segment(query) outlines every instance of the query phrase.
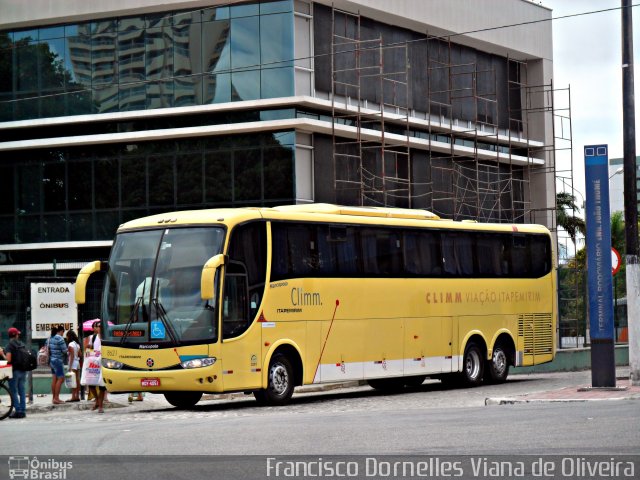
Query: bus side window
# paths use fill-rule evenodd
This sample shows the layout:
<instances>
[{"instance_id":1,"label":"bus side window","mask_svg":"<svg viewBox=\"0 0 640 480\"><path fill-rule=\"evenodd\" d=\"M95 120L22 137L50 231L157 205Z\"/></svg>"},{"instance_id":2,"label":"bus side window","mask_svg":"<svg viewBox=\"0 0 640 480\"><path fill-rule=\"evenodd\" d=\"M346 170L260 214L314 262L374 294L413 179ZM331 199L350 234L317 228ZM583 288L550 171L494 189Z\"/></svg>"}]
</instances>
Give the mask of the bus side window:
<instances>
[{"instance_id":1,"label":"bus side window","mask_svg":"<svg viewBox=\"0 0 640 480\"><path fill-rule=\"evenodd\" d=\"M499 257L501 268L501 276L507 277L511 275L511 271L510 254L510 239L508 235L500 235L499 246L500 252Z\"/></svg>"},{"instance_id":2,"label":"bus side window","mask_svg":"<svg viewBox=\"0 0 640 480\"><path fill-rule=\"evenodd\" d=\"M244 332L250 324L248 314L249 305L248 301L247 274L242 272L243 268L240 264L230 262L227 268L227 274L225 278L225 282L223 302L223 338L232 338L238 336Z\"/></svg>"},{"instance_id":3,"label":"bus side window","mask_svg":"<svg viewBox=\"0 0 640 480\"><path fill-rule=\"evenodd\" d=\"M359 233L356 228L332 226L329 230L329 236L328 240L332 248L332 265L334 265L336 275L355 276L362 273L361 257L359 246Z\"/></svg>"},{"instance_id":4,"label":"bus side window","mask_svg":"<svg viewBox=\"0 0 640 480\"><path fill-rule=\"evenodd\" d=\"M550 249L548 237L540 235L529 237L531 254L532 268L532 276L539 277L546 275L551 270Z\"/></svg>"},{"instance_id":5,"label":"bus side window","mask_svg":"<svg viewBox=\"0 0 640 480\"><path fill-rule=\"evenodd\" d=\"M279 280L288 278L289 274L288 245L286 231L283 226L284 225L273 223L271 228L272 234L272 249L271 272L271 281Z\"/></svg>"},{"instance_id":6,"label":"bus side window","mask_svg":"<svg viewBox=\"0 0 640 480\"><path fill-rule=\"evenodd\" d=\"M527 250L527 238L523 235L513 235L512 238L510 255L512 270L512 274L516 277L530 277L530 257Z\"/></svg>"},{"instance_id":7,"label":"bus side window","mask_svg":"<svg viewBox=\"0 0 640 480\"><path fill-rule=\"evenodd\" d=\"M449 275L461 277L472 277L477 273L475 250L475 239L472 233L468 232L444 232L442 236L443 259L445 271Z\"/></svg>"},{"instance_id":8,"label":"bus side window","mask_svg":"<svg viewBox=\"0 0 640 480\"><path fill-rule=\"evenodd\" d=\"M365 276L377 276L380 272L379 267L380 267L378 259L378 245L375 233L372 229L364 228L361 231L361 242L363 262L363 267Z\"/></svg>"},{"instance_id":9,"label":"bus side window","mask_svg":"<svg viewBox=\"0 0 640 480\"><path fill-rule=\"evenodd\" d=\"M456 263L454 245L454 241L451 235L444 233L441 236L441 242L443 262L443 268L444 274L450 276L454 276L458 274L458 269Z\"/></svg>"},{"instance_id":10,"label":"bus side window","mask_svg":"<svg viewBox=\"0 0 640 480\"><path fill-rule=\"evenodd\" d=\"M420 253L417 234L410 232L406 232L404 238L404 272L410 276L419 276L424 273L421 268Z\"/></svg>"},{"instance_id":11,"label":"bus side window","mask_svg":"<svg viewBox=\"0 0 640 480\"><path fill-rule=\"evenodd\" d=\"M404 246L404 263L405 273L411 276L438 276L442 274L442 255L440 246L439 235L433 232L411 231L405 231L403 236Z\"/></svg>"},{"instance_id":12,"label":"bus side window","mask_svg":"<svg viewBox=\"0 0 640 480\"><path fill-rule=\"evenodd\" d=\"M319 225L315 227L317 246L317 276L332 276L336 270L334 262L336 257L332 253L332 246L329 239L330 238L329 227L325 225Z\"/></svg>"},{"instance_id":13,"label":"bus side window","mask_svg":"<svg viewBox=\"0 0 640 480\"><path fill-rule=\"evenodd\" d=\"M503 254L504 248L502 240L499 235L483 234L477 235L476 251L476 255L478 263L478 273L480 277L486 277L490 278L503 276Z\"/></svg>"},{"instance_id":14,"label":"bus side window","mask_svg":"<svg viewBox=\"0 0 640 480\"><path fill-rule=\"evenodd\" d=\"M223 333L227 338L232 331L234 336L240 335L250 326L258 314L265 287L266 275L266 224L262 222L253 222L236 227L232 232L229 249L229 263L226 274L225 283L225 292L223 309L229 313L228 319L223 310ZM233 329L224 322L237 322ZM242 308L237 302L243 302Z\"/></svg>"}]
</instances>

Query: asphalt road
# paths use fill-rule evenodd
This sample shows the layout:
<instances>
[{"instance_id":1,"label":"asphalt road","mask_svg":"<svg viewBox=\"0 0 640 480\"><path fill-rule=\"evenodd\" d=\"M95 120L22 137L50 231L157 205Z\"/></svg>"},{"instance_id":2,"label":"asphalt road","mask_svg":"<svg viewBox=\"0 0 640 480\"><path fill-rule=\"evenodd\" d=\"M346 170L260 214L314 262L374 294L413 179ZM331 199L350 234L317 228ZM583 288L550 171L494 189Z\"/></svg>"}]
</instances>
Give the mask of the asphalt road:
<instances>
[{"instance_id":1,"label":"asphalt road","mask_svg":"<svg viewBox=\"0 0 640 480\"><path fill-rule=\"evenodd\" d=\"M0 423L0 451L8 455L188 455L234 455L453 454L640 454L640 400L484 406L484 398L541 390L584 381L584 373L513 376L507 384L469 389L444 389L439 382L431 382L402 394L387 395L362 387L327 392L295 395L292 404L286 407L260 407L249 397L201 402L193 411L182 411L171 408L160 399L149 398L133 407L110 409L103 415L88 411L71 410L34 414L23 420L6 420Z\"/></svg>"},{"instance_id":2,"label":"asphalt road","mask_svg":"<svg viewBox=\"0 0 640 480\"><path fill-rule=\"evenodd\" d=\"M101 423L98 428L75 428L75 441L65 445L56 440L65 434L63 428L49 428L38 435L44 444L41 449L27 443L14 445L19 451L37 453L89 453L99 451L104 454L131 454L162 455L175 454L177 445L189 445L188 454L233 455L280 455L311 454L315 455L370 454L383 455L396 454L579 454L640 453L639 405L636 400L616 403L546 404L485 407L477 408L448 408L372 411L358 411L341 408L320 408L314 412L276 411L243 412L218 418L207 418L207 409L200 415L174 414L148 421L138 421L133 424L114 421Z\"/></svg>"}]
</instances>

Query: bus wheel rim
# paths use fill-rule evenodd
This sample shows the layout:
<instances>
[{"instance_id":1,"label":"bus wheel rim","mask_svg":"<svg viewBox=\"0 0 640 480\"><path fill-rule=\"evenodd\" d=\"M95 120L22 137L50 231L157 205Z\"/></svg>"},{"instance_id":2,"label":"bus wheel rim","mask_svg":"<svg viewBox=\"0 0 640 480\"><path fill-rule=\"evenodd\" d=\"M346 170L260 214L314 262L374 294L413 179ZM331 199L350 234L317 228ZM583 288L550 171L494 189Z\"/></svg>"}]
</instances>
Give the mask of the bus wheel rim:
<instances>
[{"instance_id":1,"label":"bus wheel rim","mask_svg":"<svg viewBox=\"0 0 640 480\"><path fill-rule=\"evenodd\" d=\"M493 368L496 374L500 375L504 374L506 367L507 362L506 361L506 354L500 349L494 350L493 359Z\"/></svg>"},{"instance_id":2,"label":"bus wheel rim","mask_svg":"<svg viewBox=\"0 0 640 480\"><path fill-rule=\"evenodd\" d=\"M475 350L468 353L466 364L465 366L468 378L473 379L477 378L479 374L480 368L480 361L478 353Z\"/></svg>"},{"instance_id":3,"label":"bus wheel rim","mask_svg":"<svg viewBox=\"0 0 640 480\"><path fill-rule=\"evenodd\" d=\"M287 390L289 382L288 377L288 373L286 369L283 365L278 364L273 367L271 371L272 386L274 391L278 394L283 394Z\"/></svg>"}]
</instances>

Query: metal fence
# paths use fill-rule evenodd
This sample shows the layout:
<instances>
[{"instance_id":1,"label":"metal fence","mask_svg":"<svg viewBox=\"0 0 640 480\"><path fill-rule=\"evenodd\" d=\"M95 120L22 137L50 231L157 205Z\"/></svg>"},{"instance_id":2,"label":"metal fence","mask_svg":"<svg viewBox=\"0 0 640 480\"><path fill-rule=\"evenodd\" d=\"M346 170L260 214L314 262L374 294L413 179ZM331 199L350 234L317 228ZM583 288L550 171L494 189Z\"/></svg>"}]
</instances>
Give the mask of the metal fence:
<instances>
[{"instance_id":1,"label":"metal fence","mask_svg":"<svg viewBox=\"0 0 640 480\"><path fill-rule=\"evenodd\" d=\"M558 348L581 348L590 346L586 270L565 265L558 268ZM614 342L623 344L628 342L626 298L624 293L624 285L619 288L615 283L614 294L614 308L613 312L614 322Z\"/></svg>"}]
</instances>

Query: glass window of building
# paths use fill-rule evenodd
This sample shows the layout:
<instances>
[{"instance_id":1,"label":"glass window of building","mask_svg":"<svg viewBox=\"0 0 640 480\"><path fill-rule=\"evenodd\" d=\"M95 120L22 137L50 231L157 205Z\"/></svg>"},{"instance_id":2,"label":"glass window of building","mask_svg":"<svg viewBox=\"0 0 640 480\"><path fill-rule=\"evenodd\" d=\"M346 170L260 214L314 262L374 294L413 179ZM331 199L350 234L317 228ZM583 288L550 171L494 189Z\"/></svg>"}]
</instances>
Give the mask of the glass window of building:
<instances>
[{"instance_id":1,"label":"glass window of building","mask_svg":"<svg viewBox=\"0 0 640 480\"><path fill-rule=\"evenodd\" d=\"M293 95L293 4L291 0L245 4L179 12L164 12L131 17L114 18L84 23L49 26L25 30L0 32L0 62L9 66L0 72L0 121L161 108L258 99Z\"/></svg>"}]
</instances>

